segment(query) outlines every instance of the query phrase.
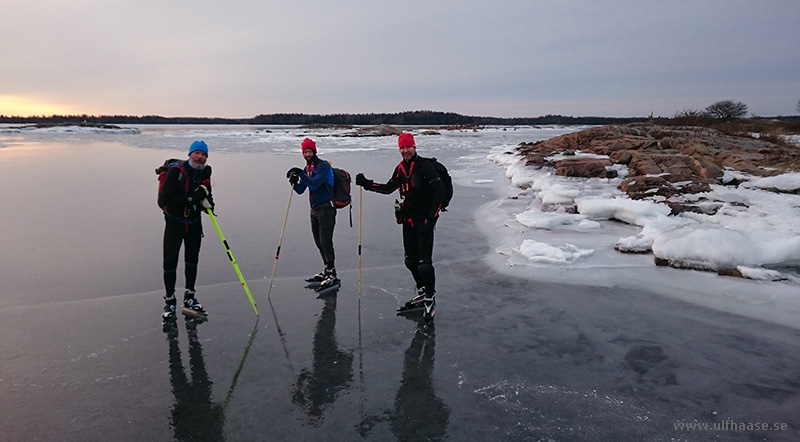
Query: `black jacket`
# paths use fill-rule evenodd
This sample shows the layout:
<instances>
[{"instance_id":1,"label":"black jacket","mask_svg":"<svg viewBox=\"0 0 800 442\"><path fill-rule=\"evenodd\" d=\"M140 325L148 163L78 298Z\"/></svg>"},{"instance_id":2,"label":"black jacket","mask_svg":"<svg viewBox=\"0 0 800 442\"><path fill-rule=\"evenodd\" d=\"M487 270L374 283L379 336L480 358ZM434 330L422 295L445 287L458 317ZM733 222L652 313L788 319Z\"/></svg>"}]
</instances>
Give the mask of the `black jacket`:
<instances>
[{"instance_id":1,"label":"black jacket","mask_svg":"<svg viewBox=\"0 0 800 442\"><path fill-rule=\"evenodd\" d=\"M416 154L409 161L403 160L396 167L390 180L385 184L373 183L371 187L365 187L366 190L374 191L378 193L389 194L399 189L400 193L403 198L403 209L406 216L413 218L437 218L445 197L445 187L435 170L432 162Z\"/></svg>"}]
</instances>

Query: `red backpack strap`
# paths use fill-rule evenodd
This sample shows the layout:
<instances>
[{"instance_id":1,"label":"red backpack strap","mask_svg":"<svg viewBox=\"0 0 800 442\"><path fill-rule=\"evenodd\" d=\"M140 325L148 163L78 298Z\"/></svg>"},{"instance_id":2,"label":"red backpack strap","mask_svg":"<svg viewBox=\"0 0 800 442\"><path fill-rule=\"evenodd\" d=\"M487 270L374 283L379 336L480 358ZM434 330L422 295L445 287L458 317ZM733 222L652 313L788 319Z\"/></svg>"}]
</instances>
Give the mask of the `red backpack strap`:
<instances>
[{"instance_id":1,"label":"red backpack strap","mask_svg":"<svg viewBox=\"0 0 800 442\"><path fill-rule=\"evenodd\" d=\"M184 168L182 163L178 163L180 164L173 164L168 167L174 167L178 169L184 178L184 190L185 194L189 194L189 179L188 174Z\"/></svg>"}]
</instances>

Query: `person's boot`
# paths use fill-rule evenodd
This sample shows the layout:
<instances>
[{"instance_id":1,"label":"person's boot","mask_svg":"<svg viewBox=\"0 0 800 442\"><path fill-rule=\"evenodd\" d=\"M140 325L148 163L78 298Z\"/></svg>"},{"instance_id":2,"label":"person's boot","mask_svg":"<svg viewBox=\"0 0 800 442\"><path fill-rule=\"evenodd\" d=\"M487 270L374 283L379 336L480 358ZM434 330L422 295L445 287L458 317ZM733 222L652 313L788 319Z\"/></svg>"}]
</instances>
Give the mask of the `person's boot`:
<instances>
[{"instance_id":1,"label":"person's boot","mask_svg":"<svg viewBox=\"0 0 800 442\"><path fill-rule=\"evenodd\" d=\"M202 305L196 300L195 295L195 291L191 289L186 289L184 296L183 306L188 309L196 313L200 314L205 315L206 313Z\"/></svg>"},{"instance_id":2,"label":"person's boot","mask_svg":"<svg viewBox=\"0 0 800 442\"><path fill-rule=\"evenodd\" d=\"M175 324L176 314L176 299L174 295L165 295L164 299L166 304L162 313L162 326L164 327L164 331L168 331L169 326Z\"/></svg>"},{"instance_id":3,"label":"person's boot","mask_svg":"<svg viewBox=\"0 0 800 442\"><path fill-rule=\"evenodd\" d=\"M424 309L423 314L423 318L426 322L431 320L434 318L436 305L435 300L435 296L429 296L431 297L426 296L423 300L423 307Z\"/></svg>"},{"instance_id":4,"label":"person's boot","mask_svg":"<svg viewBox=\"0 0 800 442\"><path fill-rule=\"evenodd\" d=\"M425 298L425 287L417 287L417 295L398 308L397 307L397 311L400 312L410 310L415 310L423 307L423 302Z\"/></svg>"},{"instance_id":5,"label":"person's boot","mask_svg":"<svg viewBox=\"0 0 800 442\"><path fill-rule=\"evenodd\" d=\"M310 277L305 279L306 282L321 282L326 279L327 273L327 269L321 272Z\"/></svg>"},{"instance_id":6,"label":"person's boot","mask_svg":"<svg viewBox=\"0 0 800 442\"><path fill-rule=\"evenodd\" d=\"M337 277L336 271L333 267L332 269L326 269L324 273L325 273L325 277L320 284L319 290L323 290L331 287L335 285L340 284L340 280Z\"/></svg>"}]
</instances>

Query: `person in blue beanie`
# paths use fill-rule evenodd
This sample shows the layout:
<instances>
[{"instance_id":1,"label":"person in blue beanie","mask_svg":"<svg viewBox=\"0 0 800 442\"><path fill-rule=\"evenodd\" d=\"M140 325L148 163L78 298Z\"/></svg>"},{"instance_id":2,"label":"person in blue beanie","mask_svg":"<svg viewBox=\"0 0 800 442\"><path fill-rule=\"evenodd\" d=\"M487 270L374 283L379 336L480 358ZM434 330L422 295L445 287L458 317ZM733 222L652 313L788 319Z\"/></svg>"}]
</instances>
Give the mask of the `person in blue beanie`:
<instances>
[{"instance_id":1,"label":"person in blue beanie","mask_svg":"<svg viewBox=\"0 0 800 442\"><path fill-rule=\"evenodd\" d=\"M208 156L208 145L203 141L195 141L190 145L187 160L168 168L162 190L159 194L159 206L163 207L165 226L163 241L163 278L166 293L164 297L165 305L162 317L165 325L176 318L176 304L175 289L180 248L184 245L184 264L185 286L183 307L195 313L204 315L205 311L196 298L195 286L201 242L203 235L201 213L214 206L210 179L212 171L210 166L206 164Z\"/></svg>"}]
</instances>

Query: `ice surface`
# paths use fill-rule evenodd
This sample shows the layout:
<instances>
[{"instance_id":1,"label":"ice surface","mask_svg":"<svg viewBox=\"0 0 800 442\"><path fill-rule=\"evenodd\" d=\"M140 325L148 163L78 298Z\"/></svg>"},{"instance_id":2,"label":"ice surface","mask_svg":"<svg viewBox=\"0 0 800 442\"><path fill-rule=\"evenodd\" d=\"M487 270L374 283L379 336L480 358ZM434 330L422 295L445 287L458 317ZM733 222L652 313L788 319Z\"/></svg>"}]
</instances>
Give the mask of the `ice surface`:
<instances>
[{"instance_id":1,"label":"ice surface","mask_svg":"<svg viewBox=\"0 0 800 442\"><path fill-rule=\"evenodd\" d=\"M579 129L570 127L493 128L416 136L421 154L440 158L452 172L457 193L436 229L437 316L432 327L421 327L417 320L394 316L395 308L414 295L392 210L393 197L354 190L354 228L349 228L348 211L339 211L335 240L341 288L336 296L318 298L302 279L323 269L309 230L307 199L296 196L289 205L285 170L301 164L299 142L308 135L317 140L321 156L350 171L384 182L399 159L395 138L344 138L345 131L287 127L151 126L136 134L80 132L0 134L0 185L4 210L0 270L0 359L0 439L17 440L223 440L528 440L797 440L799 396L794 367L800 364L797 279L791 264L798 234L796 197L747 188L716 187L711 193L724 205L715 216L667 217L661 204L626 202L611 180L565 179L524 167L513 153L515 146ZM262 314L258 321L218 238L208 222L201 252L198 297L210 314L203 324L180 321L165 333L160 326L162 219L156 205L155 167L168 157L183 157L194 138L209 142L218 220ZM621 254L613 248L622 242L713 262L747 261L736 268L753 280L654 266L652 255ZM786 422L785 432L679 432L676 422L719 422L725 418L743 422ZM739 248L695 247L678 241L689 234L699 243L737 241ZM285 214L289 214L274 282L269 280ZM579 214L560 208L573 202Z\"/></svg>"}]
</instances>

